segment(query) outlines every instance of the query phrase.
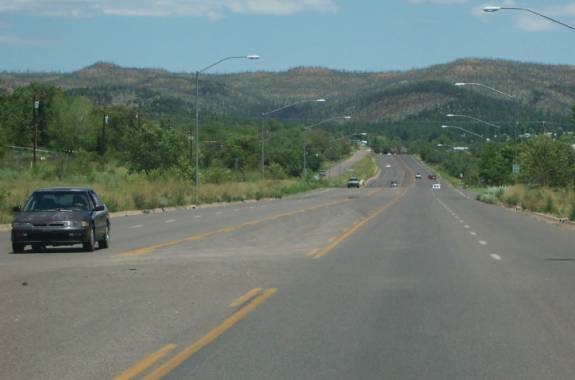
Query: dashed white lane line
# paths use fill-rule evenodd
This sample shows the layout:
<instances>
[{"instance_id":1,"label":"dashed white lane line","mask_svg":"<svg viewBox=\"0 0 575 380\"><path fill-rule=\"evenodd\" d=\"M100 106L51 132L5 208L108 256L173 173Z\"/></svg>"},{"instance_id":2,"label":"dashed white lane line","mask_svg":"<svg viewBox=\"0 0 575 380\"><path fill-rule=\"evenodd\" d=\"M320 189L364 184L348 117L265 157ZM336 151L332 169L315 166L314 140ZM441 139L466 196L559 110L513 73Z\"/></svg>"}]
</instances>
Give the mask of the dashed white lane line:
<instances>
[{"instance_id":1,"label":"dashed white lane line","mask_svg":"<svg viewBox=\"0 0 575 380\"><path fill-rule=\"evenodd\" d=\"M473 236L477 236L477 233L472 231L469 233Z\"/></svg>"},{"instance_id":2,"label":"dashed white lane line","mask_svg":"<svg viewBox=\"0 0 575 380\"><path fill-rule=\"evenodd\" d=\"M495 260L500 261L502 260L501 256L500 256L497 254L491 254L490 256Z\"/></svg>"},{"instance_id":3,"label":"dashed white lane line","mask_svg":"<svg viewBox=\"0 0 575 380\"><path fill-rule=\"evenodd\" d=\"M487 242L483 240L479 240L478 243L481 245L487 245Z\"/></svg>"},{"instance_id":4,"label":"dashed white lane line","mask_svg":"<svg viewBox=\"0 0 575 380\"><path fill-rule=\"evenodd\" d=\"M214 214L216 215L220 215L224 213L222 211L218 211Z\"/></svg>"},{"instance_id":5,"label":"dashed white lane line","mask_svg":"<svg viewBox=\"0 0 575 380\"><path fill-rule=\"evenodd\" d=\"M466 223L464 221L460 219L459 222L462 224Z\"/></svg>"},{"instance_id":6,"label":"dashed white lane line","mask_svg":"<svg viewBox=\"0 0 575 380\"><path fill-rule=\"evenodd\" d=\"M464 228L469 229L470 229L470 226L469 225L465 225Z\"/></svg>"},{"instance_id":7,"label":"dashed white lane line","mask_svg":"<svg viewBox=\"0 0 575 380\"><path fill-rule=\"evenodd\" d=\"M173 219L168 219L170 220L166 220L165 223L173 223L177 220Z\"/></svg>"},{"instance_id":8,"label":"dashed white lane line","mask_svg":"<svg viewBox=\"0 0 575 380\"><path fill-rule=\"evenodd\" d=\"M203 216L201 215L195 215L194 218L200 218Z\"/></svg>"},{"instance_id":9,"label":"dashed white lane line","mask_svg":"<svg viewBox=\"0 0 575 380\"><path fill-rule=\"evenodd\" d=\"M133 225L128 228L132 229L136 229L141 228L144 226L142 225Z\"/></svg>"}]
</instances>

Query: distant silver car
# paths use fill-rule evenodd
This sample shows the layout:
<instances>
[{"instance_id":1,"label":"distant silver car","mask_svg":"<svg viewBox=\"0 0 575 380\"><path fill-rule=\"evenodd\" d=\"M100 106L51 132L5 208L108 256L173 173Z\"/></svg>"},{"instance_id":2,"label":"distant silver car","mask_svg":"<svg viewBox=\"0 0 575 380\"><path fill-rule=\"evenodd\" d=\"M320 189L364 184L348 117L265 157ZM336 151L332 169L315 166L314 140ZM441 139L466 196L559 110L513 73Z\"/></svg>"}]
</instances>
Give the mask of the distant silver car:
<instances>
[{"instance_id":1,"label":"distant silver car","mask_svg":"<svg viewBox=\"0 0 575 380\"><path fill-rule=\"evenodd\" d=\"M422 179L422 175L419 173L418 172L415 176L416 179Z\"/></svg>"},{"instance_id":2,"label":"distant silver car","mask_svg":"<svg viewBox=\"0 0 575 380\"><path fill-rule=\"evenodd\" d=\"M432 185L432 189L441 189L441 184L439 183L435 183Z\"/></svg>"},{"instance_id":3,"label":"distant silver car","mask_svg":"<svg viewBox=\"0 0 575 380\"><path fill-rule=\"evenodd\" d=\"M351 177L348 179L347 186L349 188L353 188L351 187L359 188L360 186L360 182L358 178L356 177Z\"/></svg>"}]
</instances>

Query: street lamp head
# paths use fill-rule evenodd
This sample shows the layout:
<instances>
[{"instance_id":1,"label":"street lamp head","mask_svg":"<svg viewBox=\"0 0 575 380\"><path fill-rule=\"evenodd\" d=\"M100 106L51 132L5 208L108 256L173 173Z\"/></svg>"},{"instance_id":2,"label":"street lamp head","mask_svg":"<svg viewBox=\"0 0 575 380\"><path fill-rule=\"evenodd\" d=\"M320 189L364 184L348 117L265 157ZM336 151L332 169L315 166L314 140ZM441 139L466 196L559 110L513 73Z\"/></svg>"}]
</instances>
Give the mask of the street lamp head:
<instances>
[{"instance_id":1,"label":"street lamp head","mask_svg":"<svg viewBox=\"0 0 575 380\"><path fill-rule=\"evenodd\" d=\"M459 82L454 84L456 86L464 86L468 83Z\"/></svg>"},{"instance_id":2,"label":"street lamp head","mask_svg":"<svg viewBox=\"0 0 575 380\"><path fill-rule=\"evenodd\" d=\"M445 128L443 129L448 128L450 127L446 125L442 125L441 128Z\"/></svg>"},{"instance_id":3,"label":"street lamp head","mask_svg":"<svg viewBox=\"0 0 575 380\"><path fill-rule=\"evenodd\" d=\"M449 118L454 117L456 116L453 114L447 114L446 117L451 117Z\"/></svg>"},{"instance_id":4,"label":"street lamp head","mask_svg":"<svg viewBox=\"0 0 575 380\"><path fill-rule=\"evenodd\" d=\"M344 116L343 118L347 120L352 119L352 116Z\"/></svg>"},{"instance_id":5,"label":"street lamp head","mask_svg":"<svg viewBox=\"0 0 575 380\"><path fill-rule=\"evenodd\" d=\"M502 9L502 7L498 6L487 6L483 8L484 13L485 12L490 12L490 13L498 11Z\"/></svg>"},{"instance_id":6,"label":"street lamp head","mask_svg":"<svg viewBox=\"0 0 575 380\"><path fill-rule=\"evenodd\" d=\"M318 98L320 99L316 99L315 102L324 102L328 101L324 98Z\"/></svg>"},{"instance_id":7,"label":"street lamp head","mask_svg":"<svg viewBox=\"0 0 575 380\"><path fill-rule=\"evenodd\" d=\"M257 60L261 57L258 55L247 55L246 58L249 59L253 60Z\"/></svg>"}]
</instances>

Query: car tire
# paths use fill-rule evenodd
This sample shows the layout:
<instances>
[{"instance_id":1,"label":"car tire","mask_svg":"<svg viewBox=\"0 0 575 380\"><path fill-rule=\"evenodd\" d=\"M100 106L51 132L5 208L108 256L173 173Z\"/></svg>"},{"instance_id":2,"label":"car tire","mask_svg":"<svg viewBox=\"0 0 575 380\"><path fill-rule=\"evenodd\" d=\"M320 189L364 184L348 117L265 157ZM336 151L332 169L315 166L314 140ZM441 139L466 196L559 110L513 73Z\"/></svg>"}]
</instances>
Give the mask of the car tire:
<instances>
[{"instance_id":1,"label":"car tire","mask_svg":"<svg viewBox=\"0 0 575 380\"><path fill-rule=\"evenodd\" d=\"M105 234L103 239L98 241L98 245L99 249L105 249L109 248L110 242L110 227L111 226L107 225Z\"/></svg>"},{"instance_id":2,"label":"car tire","mask_svg":"<svg viewBox=\"0 0 575 380\"><path fill-rule=\"evenodd\" d=\"M13 243L12 244L12 252L15 254L24 253L25 244Z\"/></svg>"},{"instance_id":3,"label":"car tire","mask_svg":"<svg viewBox=\"0 0 575 380\"><path fill-rule=\"evenodd\" d=\"M84 251L91 252L93 252L95 249L95 244L96 246L95 239L95 233L94 228L90 228L90 234L89 241L83 243L83 247Z\"/></svg>"}]
</instances>

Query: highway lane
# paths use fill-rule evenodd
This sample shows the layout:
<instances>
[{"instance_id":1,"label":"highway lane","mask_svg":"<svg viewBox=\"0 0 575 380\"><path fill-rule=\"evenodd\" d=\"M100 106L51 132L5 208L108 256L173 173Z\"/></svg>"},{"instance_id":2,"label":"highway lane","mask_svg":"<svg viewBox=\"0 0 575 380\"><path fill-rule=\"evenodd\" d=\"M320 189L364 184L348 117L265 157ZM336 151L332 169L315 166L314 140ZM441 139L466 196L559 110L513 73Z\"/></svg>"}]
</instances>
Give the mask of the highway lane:
<instances>
[{"instance_id":1,"label":"highway lane","mask_svg":"<svg viewBox=\"0 0 575 380\"><path fill-rule=\"evenodd\" d=\"M322 190L279 200L160 214L135 216L114 220L114 248L96 253L84 253L72 250L58 249L48 253L12 255L6 249L0 257L0 308L0 334L7 343L0 350L0 378L89 379L112 378L144 358L161 349L159 356L172 354L210 331L214 324L237 311L239 307L229 307L233 300L255 288L269 290L268 283L294 281L303 268L313 266L315 254L368 216L373 209L398 199L398 189L363 188ZM219 228L219 233L197 240L188 240L133 256L125 255L126 249L142 247L141 235L148 235L144 243L159 243L204 233ZM253 220L262 222L235 229L229 229ZM390 173L382 172L382 182L388 182ZM165 221L172 219L183 222L184 227ZM193 217L202 212L203 218Z\"/></svg>"},{"instance_id":2,"label":"highway lane","mask_svg":"<svg viewBox=\"0 0 575 380\"><path fill-rule=\"evenodd\" d=\"M1 256L0 333L9 344L0 349L0 378L85 379L117 378L232 379L354 378L377 379L570 379L575 371L575 324L572 317L575 303L571 290L575 277L574 231L544 223L527 216L470 200L444 183L441 190L432 190L426 169L410 156L376 157L383 173L368 188L357 190L337 189L280 200L274 211L290 215L266 220L265 207L254 213L264 221L197 240L187 240L135 256L122 255L122 251L104 251L98 255L71 253ZM228 218L213 215L215 228L230 227ZM172 240L168 229L157 240ZM397 189L388 188L391 179L400 181ZM412 174L422 172L424 179L415 181ZM302 203L311 210L297 213ZM329 206L312 208L333 201Z\"/></svg>"},{"instance_id":3,"label":"highway lane","mask_svg":"<svg viewBox=\"0 0 575 380\"><path fill-rule=\"evenodd\" d=\"M295 378L436 379L572 379L575 372L575 326L573 321L575 268L571 263L575 238L571 230L562 229L465 198L444 183L441 190L431 190L431 180L419 180L403 200L389 208L311 267L302 268L295 280L275 280L265 285L279 288L277 293L233 329L176 366L166 376L171 379L291 379ZM427 172L412 159L406 158L413 171Z\"/></svg>"}]
</instances>

